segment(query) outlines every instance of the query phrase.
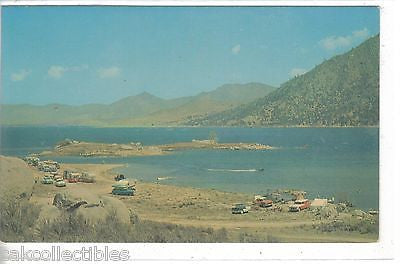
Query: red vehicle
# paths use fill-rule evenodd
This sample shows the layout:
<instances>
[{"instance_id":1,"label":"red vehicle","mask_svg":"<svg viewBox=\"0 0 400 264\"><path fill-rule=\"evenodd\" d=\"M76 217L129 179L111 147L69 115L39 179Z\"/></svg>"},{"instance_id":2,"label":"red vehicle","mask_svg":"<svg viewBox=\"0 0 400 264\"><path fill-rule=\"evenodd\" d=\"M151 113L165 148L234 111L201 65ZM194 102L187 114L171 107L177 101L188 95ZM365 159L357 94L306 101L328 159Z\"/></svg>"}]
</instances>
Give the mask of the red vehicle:
<instances>
[{"instance_id":1,"label":"red vehicle","mask_svg":"<svg viewBox=\"0 0 400 264\"><path fill-rule=\"evenodd\" d=\"M273 203L273 201L272 200L262 199L256 199L255 202L255 204L259 206L264 208L271 207Z\"/></svg>"},{"instance_id":2,"label":"red vehicle","mask_svg":"<svg viewBox=\"0 0 400 264\"><path fill-rule=\"evenodd\" d=\"M69 178L65 180L69 183L77 183L78 181L78 179L76 178Z\"/></svg>"},{"instance_id":3,"label":"red vehicle","mask_svg":"<svg viewBox=\"0 0 400 264\"><path fill-rule=\"evenodd\" d=\"M309 208L311 204L309 200L307 199L304 199L300 200L296 200L294 204L289 207L289 211L292 212L298 212L305 209Z\"/></svg>"}]
</instances>

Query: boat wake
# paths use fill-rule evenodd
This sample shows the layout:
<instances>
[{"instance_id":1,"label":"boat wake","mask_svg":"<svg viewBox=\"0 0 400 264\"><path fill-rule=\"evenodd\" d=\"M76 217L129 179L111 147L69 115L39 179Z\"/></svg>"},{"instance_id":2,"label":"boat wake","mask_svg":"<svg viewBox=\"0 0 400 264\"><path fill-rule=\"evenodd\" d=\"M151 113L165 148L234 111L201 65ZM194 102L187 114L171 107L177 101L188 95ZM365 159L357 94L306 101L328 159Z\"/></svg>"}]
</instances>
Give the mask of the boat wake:
<instances>
[{"instance_id":1,"label":"boat wake","mask_svg":"<svg viewBox=\"0 0 400 264\"><path fill-rule=\"evenodd\" d=\"M211 168L207 169L208 171L221 172L257 172L265 170L263 169L214 169Z\"/></svg>"}]
</instances>

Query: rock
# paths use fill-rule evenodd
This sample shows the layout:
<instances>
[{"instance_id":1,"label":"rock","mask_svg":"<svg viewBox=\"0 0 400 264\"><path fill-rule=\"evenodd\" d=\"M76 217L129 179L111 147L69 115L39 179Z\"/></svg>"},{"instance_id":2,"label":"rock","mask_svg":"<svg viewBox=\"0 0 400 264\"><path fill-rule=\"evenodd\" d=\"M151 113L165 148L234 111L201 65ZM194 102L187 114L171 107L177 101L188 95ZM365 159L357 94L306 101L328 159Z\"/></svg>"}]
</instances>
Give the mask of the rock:
<instances>
[{"instance_id":1,"label":"rock","mask_svg":"<svg viewBox=\"0 0 400 264\"><path fill-rule=\"evenodd\" d=\"M54 197L53 202L52 204L58 208L60 209L68 207L74 203L74 201L67 199L66 194L57 193Z\"/></svg>"}]
</instances>

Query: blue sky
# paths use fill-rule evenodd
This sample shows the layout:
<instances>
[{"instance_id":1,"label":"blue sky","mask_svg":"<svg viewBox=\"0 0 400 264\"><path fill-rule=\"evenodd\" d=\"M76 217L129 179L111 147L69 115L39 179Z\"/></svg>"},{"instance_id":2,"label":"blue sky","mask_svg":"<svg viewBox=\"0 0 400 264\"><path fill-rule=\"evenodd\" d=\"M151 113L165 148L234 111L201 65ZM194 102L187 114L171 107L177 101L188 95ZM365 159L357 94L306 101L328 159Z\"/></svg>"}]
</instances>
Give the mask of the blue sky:
<instances>
[{"instance_id":1,"label":"blue sky","mask_svg":"<svg viewBox=\"0 0 400 264\"><path fill-rule=\"evenodd\" d=\"M261 82L277 86L294 76L309 70L326 59L349 50L369 37L379 33L379 9L371 7L181 7L2 7L2 80L1 103L24 103L37 104L60 103L75 105L89 103L110 103L121 98L146 91L162 98L172 98L196 94L202 91L209 91L227 83Z\"/></svg>"}]
</instances>

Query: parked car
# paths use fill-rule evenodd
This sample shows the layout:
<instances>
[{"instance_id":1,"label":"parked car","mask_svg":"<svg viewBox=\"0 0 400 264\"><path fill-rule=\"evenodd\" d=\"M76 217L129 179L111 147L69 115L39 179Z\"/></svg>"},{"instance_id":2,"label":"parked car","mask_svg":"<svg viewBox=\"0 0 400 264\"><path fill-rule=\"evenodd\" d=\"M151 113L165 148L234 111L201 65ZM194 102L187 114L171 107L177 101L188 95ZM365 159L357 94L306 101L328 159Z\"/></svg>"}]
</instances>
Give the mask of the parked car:
<instances>
[{"instance_id":1,"label":"parked car","mask_svg":"<svg viewBox=\"0 0 400 264\"><path fill-rule=\"evenodd\" d=\"M56 181L63 180L62 176L58 175L55 175L53 179L55 180L53 181Z\"/></svg>"},{"instance_id":2,"label":"parked car","mask_svg":"<svg viewBox=\"0 0 400 264\"><path fill-rule=\"evenodd\" d=\"M69 183L77 183L78 181L78 179L76 178L69 178L65 180Z\"/></svg>"},{"instance_id":3,"label":"parked car","mask_svg":"<svg viewBox=\"0 0 400 264\"><path fill-rule=\"evenodd\" d=\"M244 204L238 203L240 204L236 204L232 207L231 212L232 210L232 214L242 214L247 213L249 212L247 208Z\"/></svg>"},{"instance_id":4,"label":"parked car","mask_svg":"<svg viewBox=\"0 0 400 264\"><path fill-rule=\"evenodd\" d=\"M55 184L56 187L66 187L66 182L62 180L58 180L60 181L56 181Z\"/></svg>"},{"instance_id":5,"label":"parked car","mask_svg":"<svg viewBox=\"0 0 400 264\"><path fill-rule=\"evenodd\" d=\"M292 212L298 212L305 209L309 208L311 204L309 200L307 199L304 199L300 200L296 200L294 204L289 206L289 211Z\"/></svg>"},{"instance_id":6,"label":"parked car","mask_svg":"<svg viewBox=\"0 0 400 264\"><path fill-rule=\"evenodd\" d=\"M253 202L255 202L255 204L259 206L264 208L271 207L273 205L273 201L268 199L257 199Z\"/></svg>"},{"instance_id":7,"label":"parked car","mask_svg":"<svg viewBox=\"0 0 400 264\"><path fill-rule=\"evenodd\" d=\"M42 184L53 184L53 182L54 182L52 178L48 176L44 176L41 181Z\"/></svg>"},{"instance_id":8,"label":"parked car","mask_svg":"<svg viewBox=\"0 0 400 264\"><path fill-rule=\"evenodd\" d=\"M135 192L135 190L132 186L128 186L124 188L113 188L112 193L114 195L132 196L133 196Z\"/></svg>"}]
</instances>

